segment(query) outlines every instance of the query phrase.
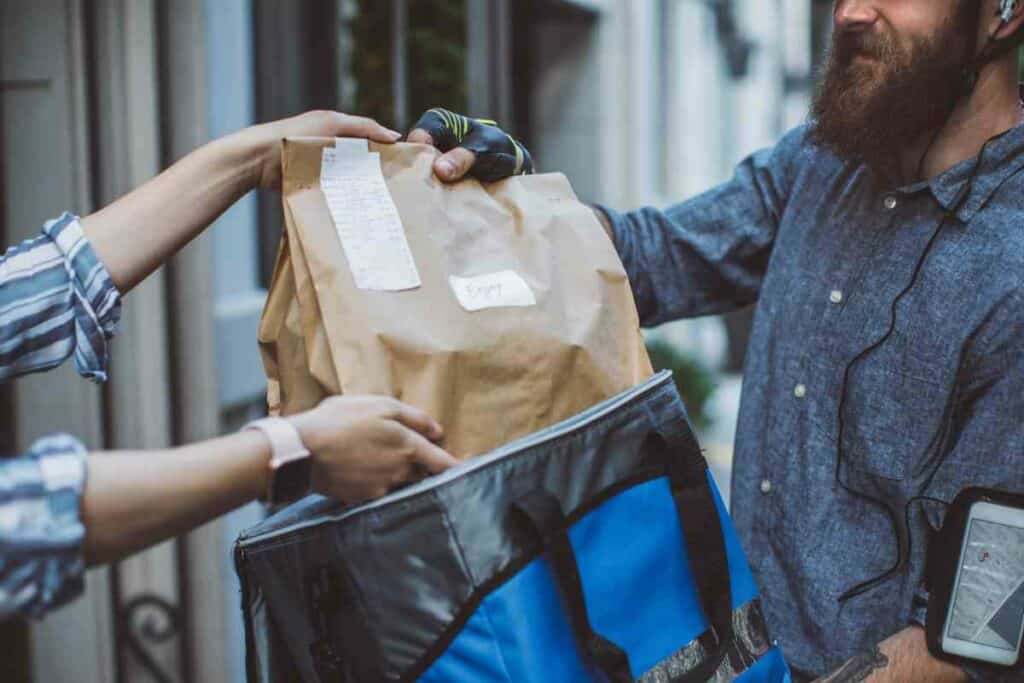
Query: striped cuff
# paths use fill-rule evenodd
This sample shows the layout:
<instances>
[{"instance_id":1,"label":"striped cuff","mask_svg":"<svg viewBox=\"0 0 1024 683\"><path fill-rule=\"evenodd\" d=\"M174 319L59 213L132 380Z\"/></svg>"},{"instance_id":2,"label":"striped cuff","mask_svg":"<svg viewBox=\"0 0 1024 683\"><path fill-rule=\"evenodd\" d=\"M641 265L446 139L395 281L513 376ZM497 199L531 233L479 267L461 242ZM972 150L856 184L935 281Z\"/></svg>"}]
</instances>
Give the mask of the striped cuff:
<instances>
[{"instance_id":1,"label":"striped cuff","mask_svg":"<svg viewBox=\"0 0 1024 683\"><path fill-rule=\"evenodd\" d=\"M108 341L115 333L121 314L121 297L106 268L96 255L84 234L77 216L66 212L62 216L45 224L43 232L53 241L64 258L72 289L75 320L75 347L74 356L76 367L81 375L97 382L105 381L108 361Z\"/></svg>"},{"instance_id":2,"label":"striped cuff","mask_svg":"<svg viewBox=\"0 0 1024 683\"><path fill-rule=\"evenodd\" d=\"M27 456L0 462L0 546L4 560L0 567L0 619L12 616L38 617L78 596L84 589L84 564L83 547L85 531L80 514L80 502L86 479L86 450L80 442L68 435L56 435L37 440Z\"/></svg>"}]
</instances>

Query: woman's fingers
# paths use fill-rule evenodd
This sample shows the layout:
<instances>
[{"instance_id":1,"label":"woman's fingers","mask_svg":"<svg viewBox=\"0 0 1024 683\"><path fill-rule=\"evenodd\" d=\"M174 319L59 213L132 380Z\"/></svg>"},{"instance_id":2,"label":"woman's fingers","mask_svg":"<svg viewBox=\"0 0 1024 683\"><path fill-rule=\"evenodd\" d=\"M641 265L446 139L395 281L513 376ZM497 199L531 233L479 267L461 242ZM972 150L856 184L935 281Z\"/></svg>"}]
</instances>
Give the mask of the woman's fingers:
<instances>
[{"instance_id":1,"label":"woman's fingers","mask_svg":"<svg viewBox=\"0 0 1024 683\"><path fill-rule=\"evenodd\" d=\"M394 143L400 138L401 134L388 128L369 118L336 113L336 119L334 130L331 134L336 137L360 137L383 143Z\"/></svg>"},{"instance_id":2,"label":"woman's fingers","mask_svg":"<svg viewBox=\"0 0 1024 683\"><path fill-rule=\"evenodd\" d=\"M413 448L412 458L414 462L432 474L438 474L460 463L454 457L418 433L412 432L410 436Z\"/></svg>"}]
</instances>

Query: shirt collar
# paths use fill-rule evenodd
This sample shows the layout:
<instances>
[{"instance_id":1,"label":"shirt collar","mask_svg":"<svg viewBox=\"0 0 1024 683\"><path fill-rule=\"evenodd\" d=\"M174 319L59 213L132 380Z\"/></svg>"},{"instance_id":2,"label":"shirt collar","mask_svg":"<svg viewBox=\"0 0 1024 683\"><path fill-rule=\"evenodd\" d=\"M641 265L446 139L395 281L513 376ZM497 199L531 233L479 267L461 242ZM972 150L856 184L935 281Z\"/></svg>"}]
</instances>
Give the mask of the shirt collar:
<instances>
[{"instance_id":1,"label":"shirt collar","mask_svg":"<svg viewBox=\"0 0 1024 683\"><path fill-rule=\"evenodd\" d=\"M937 201L948 211L955 209L962 192L969 191L956 213L961 222L968 223L1008 179L1024 167L1024 125L1019 125L991 142L985 150L972 187L968 189L967 184L978 160L976 156L963 161L930 181L929 186Z\"/></svg>"},{"instance_id":2,"label":"shirt collar","mask_svg":"<svg viewBox=\"0 0 1024 683\"><path fill-rule=\"evenodd\" d=\"M963 223L968 223L1009 178L1024 168L1024 125L1018 125L992 140L986 148L972 186L967 186L977 160L977 156L966 159L929 181L923 181L900 188L897 192L905 194L917 193L927 187L944 210L951 211L956 210L957 217ZM961 193L970 191L961 203Z\"/></svg>"}]
</instances>

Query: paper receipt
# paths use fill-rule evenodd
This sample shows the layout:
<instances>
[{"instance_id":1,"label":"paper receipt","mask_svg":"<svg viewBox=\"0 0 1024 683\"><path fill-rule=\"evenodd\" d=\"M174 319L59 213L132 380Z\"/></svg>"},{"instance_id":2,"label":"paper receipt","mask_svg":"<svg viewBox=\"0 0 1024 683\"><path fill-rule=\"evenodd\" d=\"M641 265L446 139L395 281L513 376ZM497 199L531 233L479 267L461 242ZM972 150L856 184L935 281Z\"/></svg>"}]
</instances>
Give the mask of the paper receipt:
<instances>
[{"instance_id":1,"label":"paper receipt","mask_svg":"<svg viewBox=\"0 0 1024 683\"><path fill-rule=\"evenodd\" d=\"M383 176L379 154L371 153L348 141L339 140L334 148L323 148L320 184L356 285L360 289L382 291L400 291L420 287L421 281L399 215Z\"/></svg>"},{"instance_id":2,"label":"paper receipt","mask_svg":"<svg viewBox=\"0 0 1024 683\"><path fill-rule=\"evenodd\" d=\"M520 275L510 269L498 272L470 277L449 276L450 284L460 304L468 311L474 311L497 307L522 307L536 305L536 299L530 287Z\"/></svg>"}]
</instances>

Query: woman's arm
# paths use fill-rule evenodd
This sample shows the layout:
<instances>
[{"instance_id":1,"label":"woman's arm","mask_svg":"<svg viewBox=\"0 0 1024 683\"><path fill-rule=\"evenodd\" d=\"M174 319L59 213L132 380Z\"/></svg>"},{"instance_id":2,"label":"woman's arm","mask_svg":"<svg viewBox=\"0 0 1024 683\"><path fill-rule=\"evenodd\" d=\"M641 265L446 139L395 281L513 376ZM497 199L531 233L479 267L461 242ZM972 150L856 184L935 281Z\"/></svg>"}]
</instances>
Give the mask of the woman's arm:
<instances>
[{"instance_id":1,"label":"woman's arm","mask_svg":"<svg viewBox=\"0 0 1024 683\"><path fill-rule=\"evenodd\" d=\"M270 444L260 431L246 432L174 449L140 452L109 452L87 455L79 442L65 435L41 439L27 456L0 461L0 620L13 616L41 616L80 593L84 566L109 562L188 531L266 492ZM317 408L288 418L312 454L312 486L318 492L351 502L377 497L424 472L437 473L457 463L452 457L433 443L443 435L440 426L423 412L385 397L332 397L322 402Z\"/></svg>"},{"instance_id":2,"label":"woman's arm","mask_svg":"<svg viewBox=\"0 0 1024 683\"><path fill-rule=\"evenodd\" d=\"M81 219L83 230L121 293L126 293L208 226L235 201L254 188L277 189L280 184L280 141L286 137L313 136L338 137L361 137L384 143L395 142L401 136L371 120L327 111L319 111L252 127L212 142L196 150L153 179L93 214Z\"/></svg>"},{"instance_id":3,"label":"woman's arm","mask_svg":"<svg viewBox=\"0 0 1024 683\"><path fill-rule=\"evenodd\" d=\"M87 477L81 503L81 516L85 527L84 552L89 566L111 562L163 540L183 533L257 498L263 493L270 454L270 443L260 432L248 431L174 449L140 452L124 451L91 453L87 460Z\"/></svg>"},{"instance_id":4,"label":"woman's arm","mask_svg":"<svg viewBox=\"0 0 1024 683\"><path fill-rule=\"evenodd\" d=\"M0 380L56 367L73 354L79 374L100 382L106 378L109 339L115 332L121 309L121 296L211 223L237 199L254 187L273 188L280 186L280 139L291 136L357 136L391 143L399 136L370 120L331 112L312 112L301 116L249 128L200 148L152 180L103 209L81 220L68 213L46 224L40 236L12 248L0 256Z\"/></svg>"},{"instance_id":5,"label":"woman's arm","mask_svg":"<svg viewBox=\"0 0 1024 683\"><path fill-rule=\"evenodd\" d=\"M82 519L85 526L85 556L90 565L114 561L163 540L180 535L266 493L270 444L262 433L249 431L173 449L145 453L115 452L95 454L88 459L88 473L81 504ZM383 495L396 485L411 480L419 472L438 473L458 462L432 442L442 436L441 427L423 412L387 397L330 397L313 410L289 418L313 456L312 485L315 491L353 503Z\"/></svg>"}]
</instances>

